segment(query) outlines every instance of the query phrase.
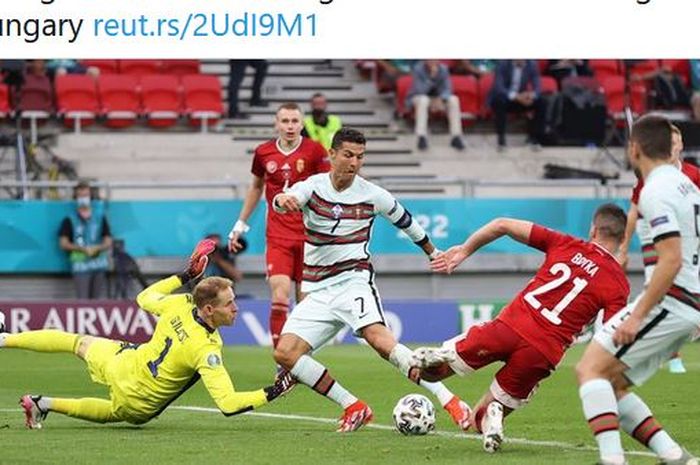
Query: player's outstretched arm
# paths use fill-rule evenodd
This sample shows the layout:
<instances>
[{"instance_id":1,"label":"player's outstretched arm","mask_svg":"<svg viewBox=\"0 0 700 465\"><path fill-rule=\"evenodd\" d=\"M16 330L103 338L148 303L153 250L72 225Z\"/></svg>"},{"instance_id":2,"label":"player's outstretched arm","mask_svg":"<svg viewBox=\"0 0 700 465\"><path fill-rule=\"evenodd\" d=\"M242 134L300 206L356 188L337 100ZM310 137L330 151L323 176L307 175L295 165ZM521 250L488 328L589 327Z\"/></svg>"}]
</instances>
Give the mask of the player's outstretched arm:
<instances>
[{"instance_id":1,"label":"player's outstretched arm","mask_svg":"<svg viewBox=\"0 0 700 465\"><path fill-rule=\"evenodd\" d=\"M165 298L184 284L201 276L206 268L208 261L208 255L212 253L216 246L215 242L209 239L205 239L198 243L189 259L185 268L181 273L159 281L146 288L138 294L136 299L139 306L143 309L158 316L166 311L171 305L171 301Z\"/></svg>"},{"instance_id":2,"label":"player's outstretched arm","mask_svg":"<svg viewBox=\"0 0 700 465\"><path fill-rule=\"evenodd\" d=\"M198 370L207 389L217 406L225 416L231 416L249 411L271 402L289 391L294 384L294 380L288 372L278 378L273 385L254 391L235 391L232 380L225 369L220 364L220 357L218 364L212 361L210 354L208 364Z\"/></svg>"},{"instance_id":3,"label":"player's outstretched arm","mask_svg":"<svg viewBox=\"0 0 700 465\"><path fill-rule=\"evenodd\" d=\"M451 273L456 267L482 247L492 242L505 235L510 237L519 242L527 244L529 240L533 223L526 221L508 218L498 218L488 223L469 236L463 244L449 249L435 260L432 267L434 271Z\"/></svg>"},{"instance_id":4,"label":"player's outstretched arm","mask_svg":"<svg viewBox=\"0 0 700 465\"><path fill-rule=\"evenodd\" d=\"M228 246L230 251L237 252L243 248L243 245L239 239L242 236L250 229L247 223L248 220L259 203L263 193L264 187L264 178L253 175L251 185L248 190L245 197L242 209L237 220L231 230L228 236Z\"/></svg>"}]
</instances>

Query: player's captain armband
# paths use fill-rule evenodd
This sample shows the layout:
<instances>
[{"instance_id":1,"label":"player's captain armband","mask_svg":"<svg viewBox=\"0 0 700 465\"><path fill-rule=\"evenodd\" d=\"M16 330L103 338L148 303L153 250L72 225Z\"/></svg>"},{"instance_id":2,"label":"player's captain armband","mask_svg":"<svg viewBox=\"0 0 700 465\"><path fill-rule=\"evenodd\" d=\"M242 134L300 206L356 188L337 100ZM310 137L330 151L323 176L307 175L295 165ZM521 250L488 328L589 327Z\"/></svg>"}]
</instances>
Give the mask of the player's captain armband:
<instances>
[{"instance_id":1,"label":"player's captain armband","mask_svg":"<svg viewBox=\"0 0 700 465\"><path fill-rule=\"evenodd\" d=\"M247 233L250 229L249 225L243 221L239 219L240 220L237 220L233 227L228 236L229 239L232 239L234 233L238 233L240 235Z\"/></svg>"},{"instance_id":2,"label":"player's captain armband","mask_svg":"<svg viewBox=\"0 0 700 465\"><path fill-rule=\"evenodd\" d=\"M663 215L655 218L650 221L651 228L652 227L656 227L666 223L669 223L669 219L667 215Z\"/></svg>"}]
</instances>

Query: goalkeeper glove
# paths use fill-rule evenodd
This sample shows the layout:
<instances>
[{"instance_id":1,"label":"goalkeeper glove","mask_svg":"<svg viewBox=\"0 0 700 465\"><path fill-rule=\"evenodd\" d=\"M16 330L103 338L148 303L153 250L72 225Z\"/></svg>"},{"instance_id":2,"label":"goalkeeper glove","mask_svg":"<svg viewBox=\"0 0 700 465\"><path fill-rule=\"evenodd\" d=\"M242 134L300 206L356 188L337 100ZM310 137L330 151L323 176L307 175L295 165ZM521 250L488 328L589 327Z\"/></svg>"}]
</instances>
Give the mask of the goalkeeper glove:
<instances>
[{"instance_id":1,"label":"goalkeeper glove","mask_svg":"<svg viewBox=\"0 0 700 465\"><path fill-rule=\"evenodd\" d=\"M292 389L296 383L295 379L288 370L279 373L273 385L263 388L268 402L270 402L279 397L284 395Z\"/></svg>"},{"instance_id":2,"label":"goalkeeper glove","mask_svg":"<svg viewBox=\"0 0 700 465\"><path fill-rule=\"evenodd\" d=\"M183 284L184 284L199 277L203 274L208 262L208 255L212 253L216 248L216 242L210 239L204 239L198 243L188 261L187 266L178 276Z\"/></svg>"}]
</instances>

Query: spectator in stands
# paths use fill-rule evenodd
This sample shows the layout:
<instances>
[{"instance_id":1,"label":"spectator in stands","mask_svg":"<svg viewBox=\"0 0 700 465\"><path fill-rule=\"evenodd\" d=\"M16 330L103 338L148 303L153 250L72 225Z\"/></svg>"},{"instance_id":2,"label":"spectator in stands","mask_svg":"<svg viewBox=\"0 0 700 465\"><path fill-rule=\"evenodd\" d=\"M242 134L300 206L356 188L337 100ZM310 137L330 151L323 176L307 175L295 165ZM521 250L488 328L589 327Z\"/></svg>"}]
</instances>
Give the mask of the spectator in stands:
<instances>
[{"instance_id":1,"label":"spectator in stands","mask_svg":"<svg viewBox=\"0 0 700 465\"><path fill-rule=\"evenodd\" d=\"M664 109L689 108L691 104L689 92L678 75L670 67L660 66L659 67L645 73L632 73L630 76L630 82L647 82L650 87L654 89L653 96L653 103L655 108ZM633 66L639 62L644 60L626 60L626 66Z\"/></svg>"},{"instance_id":2,"label":"spectator in stands","mask_svg":"<svg viewBox=\"0 0 700 465\"><path fill-rule=\"evenodd\" d=\"M87 74L94 78L95 78L100 74L99 68L93 66L87 67L83 65L78 61L74 59L55 59L46 61L46 67L48 74L52 79L56 76L68 74Z\"/></svg>"},{"instance_id":3,"label":"spectator in stands","mask_svg":"<svg viewBox=\"0 0 700 465\"><path fill-rule=\"evenodd\" d=\"M496 63L492 60L484 59L468 60L456 60L450 71L451 74L456 75L470 75L479 78L484 75L492 72Z\"/></svg>"},{"instance_id":4,"label":"spectator in stands","mask_svg":"<svg viewBox=\"0 0 700 465\"><path fill-rule=\"evenodd\" d=\"M39 59L35 59L31 60L28 60L26 64L25 71L25 75L48 76L46 68L46 64L45 60Z\"/></svg>"},{"instance_id":5,"label":"spectator in stands","mask_svg":"<svg viewBox=\"0 0 700 465\"><path fill-rule=\"evenodd\" d=\"M90 185L86 182L81 180L75 188L74 193L76 209L65 218L61 224L59 234L59 247L69 254L69 259L76 289L77 298L82 299L105 298L107 289L107 282L106 275L109 265L108 257L106 251L110 249L112 242L109 224L100 205L92 199Z\"/></svg>"},{"instance_id":6,"label":"spectator in stands","mask_svg":"<svg viewBox=\"0 0 700 465\"><path fill-rule=\"evenodd\" d=\"M450 145L457 150L463 150L461 115L458 97L452 93L452 88L448 68L437 60L426 60L417 62L413 70L413 81L406 98L406 109L415 108L415 131L418 138L417 145L420 150L428 149L428 142L427 138L429 114L435 112L447 112L450 133L452 137Z\"/></svg>"},{"instance_id":7,"label":"spectator in stands","mask_svg":"<svg viewBox=\"0 0 700 465\"><path fill-rule=\"evenodd\" d=\"M216 248L209 256L209 262L204 274L205 277L214 276L219 276L227 278L231 280L235 283L239 283L243 276L241 271L236 264L236 256L244 252L247 247L247 243L244 238L239 238L242 248L234 252L230 252L226 246L222 244L222 239L220 234L216 233L211 233L204 238L214 241Z\"/></svg>"},{"instance_id":8,"label":"spectator in stands","mask_svg":"<svg viewBox=\"0 0 700 465\"><path fill-rule=\"evenodd\" d=\"M593 73L588 64L588 60L574 59L561 59L559 60L549 60L545 72L545 74L550 76L556 79L560 88L563 80L567 78L574 77L593 76Z\"/></svg>"},{"instance_id":9,"label":"spectator in stands","mask_svg":"<svg viewBox=\"0 0 700 465\"><path fill-rule=\"evenodd\" d=\"M537 134L541 132L539 128L543 116L542 103L540 96L540 77L537 63L533 60L501 60L497 65L494 77L494 83L488 98L488 102L494 113L499 150L503 150L506 145L506 129L507 113L512 112L525 112L534 111L534 116L528 120L528 143L538 144Z\"/></svg>"},{"instance_id":10,"label":"spectator in stands","mask_svg":"<svg viewBox=\"0 0 700 465\"><path fill-rule=\"evenodd\" d=\"M321 144L327 151L331 146L332 139L334 135L342 126L341 119L336 115L327 113L327 100L324 94L320 93L315 93L311 99L311 114L304 117L304 128L301 136L305 136Z\"/></svg>"},{"instance_id":11,"label":"spectator in stands","mask_svg":"<svg viewBox=\"0 0 700 465\"><path fill-rule=\"evenodd\" d=\"M691 103L693 114L693 119L696 121L700 121L700 59L693 59L689 60L690 66L690 72L692 95L691 99Z\"/></svg>"},{"instance_id":12,"label":"spectator in stands","mask_svg":"<svg viewBox=\"0 0 700 465\"><path fill-rule=\"evenodd\" d=\"M249 101L250 106L266 107L267 103L261 98L262 86L267 74L268 63L267 60L229 60L228 105L228 118L244 118L248 117L238 109L239 94L239 90L245 75L246 67L251 66L254 70L254 74L251 97Z\"/></svg>"},{"instance_id":13,"label":"spectator in stands","mask_svg":"<svg viewBox=\"0 0 700 465\"><path fill-rule=\"evenodd\" d=\"M396 83L401 76L408 75L411 73L416 60L386 59L376 60L377 74L377 87L380 92L385 92L394 91L396 88Z\"/></svg>"}]
</instances>

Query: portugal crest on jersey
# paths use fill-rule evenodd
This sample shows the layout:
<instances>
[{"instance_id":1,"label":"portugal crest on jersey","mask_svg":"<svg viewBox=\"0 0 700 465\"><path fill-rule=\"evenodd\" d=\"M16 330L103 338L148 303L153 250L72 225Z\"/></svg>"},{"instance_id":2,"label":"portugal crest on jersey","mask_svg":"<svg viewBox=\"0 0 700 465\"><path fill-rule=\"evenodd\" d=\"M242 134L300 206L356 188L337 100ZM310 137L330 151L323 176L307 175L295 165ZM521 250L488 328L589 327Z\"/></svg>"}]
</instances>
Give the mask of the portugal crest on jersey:
<instances>
[{"instance_id":1,"label":"portugal crest on jersey","mask_svg":"<svg viewBox=\"0 0 700 465\"><path fill-rule=\"evenodd\" d=\"M296 162L296 170L298 173L302 173L304 171L305 165L305 160L300 158Z\"/></svg>"},{"instance_id":2,"label":"portugal crest on jersey","mask_svg":"<svg viewBox=\"0 0 700 465\"><path fill-rule=\"evenodd\" d=\"M339 219L342 216L343 212L343 207L337 204L332 208L332 212L335 219Z\"/></svg>"}]
</instances>

